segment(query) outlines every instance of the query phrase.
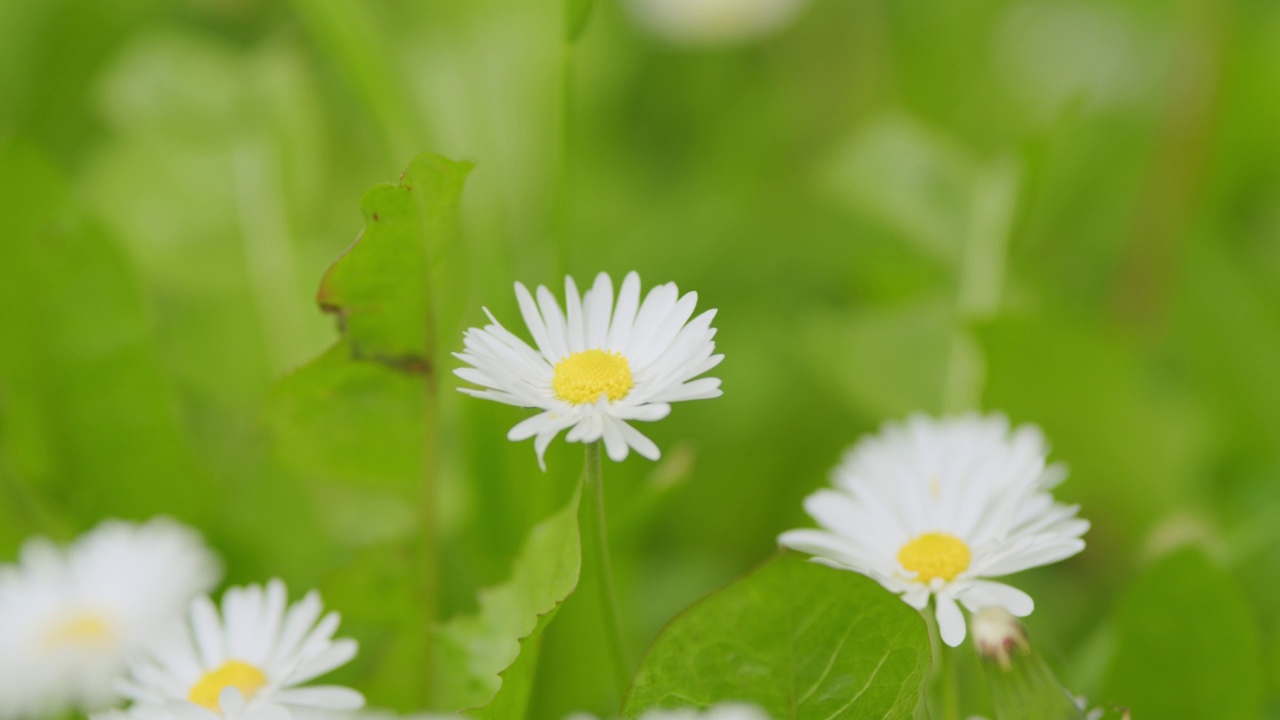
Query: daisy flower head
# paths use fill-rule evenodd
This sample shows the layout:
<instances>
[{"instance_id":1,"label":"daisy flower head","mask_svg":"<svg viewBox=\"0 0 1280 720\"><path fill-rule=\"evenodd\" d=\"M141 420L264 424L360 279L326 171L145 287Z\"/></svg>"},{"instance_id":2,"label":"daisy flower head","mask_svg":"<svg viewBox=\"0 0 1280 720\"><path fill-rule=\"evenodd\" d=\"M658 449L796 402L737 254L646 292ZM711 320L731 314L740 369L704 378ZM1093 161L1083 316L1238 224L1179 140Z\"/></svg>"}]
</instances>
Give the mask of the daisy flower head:
<instances>
[{"instance_id":1,"label":"daisy flower head","mask_svg":"<svg viewBox=\"0 0 1280 720\"><path fill-rule=\"evenodd\" d=\"M260 585L230 588L223 594L221 612L206 595L192 601L188 621L175 626L168 635L130 663L129 677L118 683L119 692L134 703L126 713L135 720L277 720L288 720L294 708L304 714L310 711L347 711L362 708L364 700L358 692L341 686L299 686L350 661L358 651L354 639L332 639L341 619L335 611L322 616L322 601L314 590L286 609L287 593L283 582L274 579L264 587Z\"/></svg>"},{"instance_id":2,"label":"daisy flower head","mask_svg":"<svg viewBox=\"0 0 1280 720\"><path fill-rule=\"evenodd\" d=\"M720 379L697 377L717 366L724 357L714 353L713 309L692 317L698 296L693 291L681 296L674 282L652 288L642 301L639 274L632 272L625 277L615 303L613 285L608 273L599 273L591 289L580 295L572 277L565 277L565 310L546 286L539 286L534 295L521 283L514 284L520 310L537 349L503 327L486 308L491 324L465 331L463 352L454 355L470 366L454 370L459 377L481 388L459 388L464 393L516 406L538 409L542 412L515 425L507 435L513 442L533 438L540 466L545 470L544 451L560 432L567 430L567 441L590 443L602 439L610 459L622 461L631 449L654 461L661 455L657 446L629 423L637 421L655 421L668 416L672 402L720 397Z\"/></svg>"},{"instance_id":3,"label":"daisy flower head","mask_svg":"<svg viewBox=\"0 0 1280 720\"><path fill-rule=\"evenodd\" d=\"M125 670L125 657L155 638L157 628L180 617L191 598L212 588L220 574L220 564L196 531L164 517L137 524L111 520L103 522L63 549L44 537L29 540L22 546L17 564L0 566L0 718L46 717L68 709L93 710L108 706L114 699L113 681Z\"/></svg>"},{"instance_id":4,"label":"daisy flower head","mask_svg":"<svg viewBox=\"0 0 1280 720\"><path fill-rule=\"evenodd\" d=\"M1034 610L1033 598L1016 588L988 579L1063 560L1082 551L1089 522L1077 517L1078 507L1056 503L1049 491L1067 475L1060 465L1046 465L1047 445L1038 427L1027 425L1012 429L1004 416L995 414L937 420L915 415L903 423L887 423L879 435L864 439L848 451L833 476L833 488L819 490L805 499L805 508L822 529L791 530L779 536L780 545L815 555L815 562L868 575L918 609L925 609L932 597L941 637L946 644L955 647L965 639L966 626L959 604L973 612L995 605L1021 618Z\"/></svg>"}]
</instances>

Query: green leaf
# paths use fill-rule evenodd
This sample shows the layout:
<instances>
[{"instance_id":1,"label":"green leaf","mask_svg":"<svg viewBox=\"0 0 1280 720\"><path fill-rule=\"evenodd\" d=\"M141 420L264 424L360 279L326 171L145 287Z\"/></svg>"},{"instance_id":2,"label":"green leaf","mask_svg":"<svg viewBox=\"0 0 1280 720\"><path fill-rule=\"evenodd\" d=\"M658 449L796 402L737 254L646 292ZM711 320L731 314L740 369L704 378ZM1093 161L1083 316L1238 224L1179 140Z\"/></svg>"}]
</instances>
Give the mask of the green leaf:
<instances>
[{"instance_id":1,"label":"green leaf","mask_svg":"<svg viewBox=\"0 0 1280 720\"><path fill-rule=\"evenodd\" d=\"M1134 717L1167 720L1218 718L1260 718L1262 681L1258 630L1246 601L1233 579L1198 549L1186 548L1159 560L1135 581L1119 608L1117 648L1106 684L1105 700L1131 708Z\"/></svg>"},{"instance_id":2,"label":"green leaf","mask_svg":"<svg viewBox=\"0 0 1280 720\"><path fill-rule=\"evenodd\" d=\"M459 244L453 236L457 204L471 163L456 162L434 154L425 154L413 160L397 185L385 184L374 187L364 196L361 207L367 223L360 237L326 273L317 298L323 309L338 316L354 358L373 359L417 371L430 366L435 341L432 318L455 317L457 301L449 291L457 286Z\"/></svg>"},{"instance_id":3,"label":"green leaf","mask_svg":"<svg viewBox=\"0 0 1280 720\"><path fill-rule=\"evenodd\" d=\"M457 282L461 263L455 211L470 165L427 154L413 160L397 185L379 185L365 194L361 205L367 224L357 241L328 269L317 298L323 309L338 316L343 337L322 355L278 382L265 413L273 438L273 457L282 471L273 484L296 483L306 497L293 514L313 516L329 545L323 589L343 611L352 633L364 646L357 668L366 673L359 681L375 704L406 710L435 704L428 678L434 656L429 629L438 618L439 483L442 448L439 419L440 391L434 371L440 346L436 333L449 331L465 286Z\"/></svg>"},{"instance_id":4,"label":"green leaf","mask_svg":"<svg viewBox=\"0 0 1280 720\"><path fill-rule=\"evenodd\" d=\"M624 702L624 717L633 718L650 709L711 705L734 700L756 703L778 720L797 718L873 718L877 720L914 717L931 661L927 626L919 614L868 577L817 565L792 554L782 554L746 577L701 601L672 621L652 645Z\"/></svg>"},{"instance_id":5,"label":"green leaf","mask_svg":"<svg viewBox=\"0 0 1280 720\"><path fill-rule=\"evenodd\" d=\"M577 586L581 564L581 548L578 524L579 486L563 508L533 528L515 562L510 578L505 583L480 591L477 613L452 619L439 628L439 658L435 665L440 676L437 685L442 693L440 705L454 710L486 706L507 681L519 684L502 694L481 717L521 718L524 709L516 710L531 688L535 658L522 649L521 639L534 638L528 643L535 648L544 624L540 619L555 611Z\"/></svg>"},{"instance_id":6,"label":"green leaf","mask_svg":"<svg viewBox=\"0 0 1280 720\"><path fill-rule=\"evenodd\" d=\"M538 666L543 634L557 613L558 609L539 617L537 626L533 632L520 640L519 656L509 667L500 674L502 685L494 699L482 708L469 712L468 716L485 720L524 720L530 709L529 705Z\"/></svg>"}]
</instances>

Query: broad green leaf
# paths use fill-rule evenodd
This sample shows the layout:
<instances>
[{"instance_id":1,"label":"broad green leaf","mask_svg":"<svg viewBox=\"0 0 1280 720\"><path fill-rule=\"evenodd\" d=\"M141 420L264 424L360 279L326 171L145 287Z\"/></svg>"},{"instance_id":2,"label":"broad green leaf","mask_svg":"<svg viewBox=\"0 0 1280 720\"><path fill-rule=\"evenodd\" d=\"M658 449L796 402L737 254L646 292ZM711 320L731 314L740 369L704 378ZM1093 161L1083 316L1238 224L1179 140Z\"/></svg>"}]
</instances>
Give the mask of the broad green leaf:
<instances>
[{"instance_id":1,"label":"broad green leaf","mask_svg":"<svg viewBox=\"0 0 1280 720\"><path fill-rule=\"evenodd\" d=\"M499 713L498 708L515 709L531 687L535 658L523 655L521 641L541 632L540 618L553 612L577 587L581 563L581 548L578 525L579 487L563 508L534 527L515 561L511 576L502 584L480 591L476 614L453 618L439 628L439 658L435 665L439 675L440 705L454 710L486 706L509 678L499 676L521 657L520 665L510 670L510 680L519 684L498 698L498 706L488 711L486 717L519 717Z\"/></svg>"},{"instance_id":2,"label":"broad green leaf","mask_svg":"<svg viewBox=\"0 0 1280 720\"><path fill-rule=\"evenodd\" d=\"M424 428L424 385L421 376L376 362L352 361L349 341L342 340L316 359L280 380L270 397L266 416L273 436L276 458L290 471L306 479L313 492L335 502L324 502L319 509L330 523L334 537L351 544L371 533L382 534L404 525L399 512L361 516L357 508L381 506L383 499L413 508L423 470L421 445Z\"/></svg>"},{"instance_id":3,"label":"broad green leaf","mask_svg":"<svg viewBox=\"0 0 1280 720\"><path fill-rule=\"evenodd\" d=\"M531 634L520 639L519 657L501 674L501 687L490 703L479 709L469 712L467 716L487 720L522 720L529 714L531 697L539 663L543 633L558 611L553 611L539 617L537 626Z\"/></svg>"},{"instance_id":4,"label":"broad green leaf","mask_svg":"<svg viewBox=\"0 0 1280 720\"><path fill-rule=\"evenodd\" d=\"M1167 720L1218 718L1247 719L1260 717L1262 681L1258 628L1242 593L1233 579L1198 549L1185 548L1161 559L1139 576L1121 602L1117 623L1117 648L1105 687L1107 701L1132 708L1133 717Z\"/></svg>"},{"instance_id":5,"label":"broad green leaf","mask_svg":"<svg viewBox=\"0 0 1280 720\"><path fill-rule=\"evenodd\" d=\"M414 159L397 185L382 184L367 192L360 205L367 223L359 239L326 273L317 298L323 309L338 315L353 356L397 365L418 372L430 366L435 338L432 331L440 317L456 317L458 271L458 244L452 236L456 208L470 165L429 153Z\"/></svg>"},{"instance_id":6,"label":"broad green leaf","mask_svg":"<svg viewBox=\"0 0 1280 720\"><path fill-rule=\"evenodd\" d=\"M914 717L931 661L927 626L919 614L868 577L813 564L794 554L784 553L733 584L699 602L672 621L652 645L635 678L624 704L624 716L633 719L649 709L712 705L735 700L756 703L777 720L874 718L878 720Z\"/></svg>"}]
</instances>

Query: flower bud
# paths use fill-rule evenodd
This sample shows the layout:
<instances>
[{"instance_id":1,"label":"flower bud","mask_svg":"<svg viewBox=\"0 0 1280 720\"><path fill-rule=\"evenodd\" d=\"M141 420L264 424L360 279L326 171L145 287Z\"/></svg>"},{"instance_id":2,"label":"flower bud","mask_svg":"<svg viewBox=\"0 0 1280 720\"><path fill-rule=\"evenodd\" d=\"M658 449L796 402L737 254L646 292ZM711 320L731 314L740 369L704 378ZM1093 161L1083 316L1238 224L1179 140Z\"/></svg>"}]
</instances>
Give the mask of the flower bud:
<instances>
[{"instance_id":1,"label":"flower bud","mask_svg":"<svg viewBox=\"0 0 1280 720\"><path fill-rule=\"evenodd\" d=\"M1072 696L1058 681L1046 663L1035 652L1021 624L1005 610L993 606L981 610L973 616L971 628L981 667L987 679L997 720L1024 720L1031 717L1040 720L1087 720L1084 711L1078 707Z\"/></svg>"}]
</instances>

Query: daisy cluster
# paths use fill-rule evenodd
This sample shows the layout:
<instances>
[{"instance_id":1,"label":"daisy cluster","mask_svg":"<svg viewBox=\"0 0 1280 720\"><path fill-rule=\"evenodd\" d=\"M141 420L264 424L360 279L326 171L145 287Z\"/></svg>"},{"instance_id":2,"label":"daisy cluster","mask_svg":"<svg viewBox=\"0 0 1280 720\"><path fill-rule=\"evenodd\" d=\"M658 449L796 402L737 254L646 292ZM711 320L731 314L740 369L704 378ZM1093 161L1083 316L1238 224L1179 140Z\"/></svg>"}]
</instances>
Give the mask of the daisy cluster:
<instances>
[{"instance_id":1,"label":"daisy cluster","mask_svg":"<svg viewBox=\"0 0 1280 720\"><path fill-rule=\"evenodd\" d=\"M1083 551L1088 522L1077 517L1078 506L1056 503L1050 491L1067 476L1063 466L1047 463L1048 443L1035 426L1012 427L1003 414L969 415L938 420L921 415L886 424L879 435L856 442L833 473L832 485L808 496L804 506L820 528L791 530L779 536L780 545L813 555L815 562L871 577L917 610L931 607L943 642L957 647L967 635L962 607L972 612L995 606L1019 617L1032 613L1035 601L1020 589L992 579L1065 559ZM651 460L660 456L657 446L629 423L666 418L672 402L720 396L720 380L699 377L722 361L714 351L713 310L693 317L697 294L680 296L674 284L658 285L640 303L640 282L635 272L627 275L615 305L610 277L601 272L591 290L581 297L571 277L565 280L566 313L546 286L537 287L536 297L518 282L514 290L534 347L502 326L486 309L491 324L465 332L465 351L456 355L469 365L454 372L480 388L460 388L474 396L541 411L511 428L509 440L533 438L540 465L551 441L566 428L568 441L591 442L602 439L611 459L624 460L630 447Z\"/></svg>"},{"instance_id":2,"label":"daisy cluster","mask_svg":"<svg viewBox=\"0 0 1280 720\"><path fill-rule=\"evenodd\" d=\"M280 581L227 589L218 608L206 593L219 581L220 563L194 530L162 517L140 525L108 520L64 549L43 538L28 540L16 565L0 566L0 719L45 718L71 710L93 713L94 720L289 720L292 710L307 712L351 711L363 706L363 696L346 687L302 685L348 662L357 653L354 640L332 638L340 622L337 613L324 614L321 600L314 591L289 607L285 585ZM131 702L126 709L111 709L123 700Z\"/></svg>"},{"instance_id":3,"label":"daisy cluster","mask_svg":"<svg viewBox=\"0 0 1280 720\"><path fill-rule=\"evenodd\" d=\"M26 542L15 565L0 566L0 720L28 720L72 710L90 711L97 720L342 720L365 704L357 690L311 682L354 659L356 641L335 638L340 616L325 609L314 590L290 605L283 582L229 588L217 605L208 594L220 577L220 563L196 532L166 518L141 524L107 521L65 548L40 538ZM865 575L935 619L941 641L957 647L967 636L963 608L989 620L976 624L980 649L1013 647L990 617L1025 616L1035 608L1030 595L996 578L1065 559L1082 551L1089 523L1077 516L1078 506L1057 503L1051 492L1067 475L1061 466L1047 463L1048 444L1035 426L1014 427L1000 414L940 419L918 416L886 424L879 434L856 442L832 474L831 486L812 493L803 505L819 527L787 531L778 538L782 546L811 554L815 563ZM673 282L642 292L638 274L627 274L615 296L613 280L602 272L584 294L566 277L564 307L548 288L515 285L516 300L532 343L505 328L487 309L490 324L466 331L457 375L477 387L460 387L463 393L537 411L510 429L509 440L533 439L538 463L545 468L545 451L562 432L568 442L601 443L611 459L622 462L633 451L654 461L660 448L633 425L666 418L675 402L719 397L720 379L704 376L724 359L715 352L714 309L695 315L697 293L681 294ZM754 707L730 704L704 711L676 710L645 715L648 720L768 720Z\"/></svg>"}]
</instances>

